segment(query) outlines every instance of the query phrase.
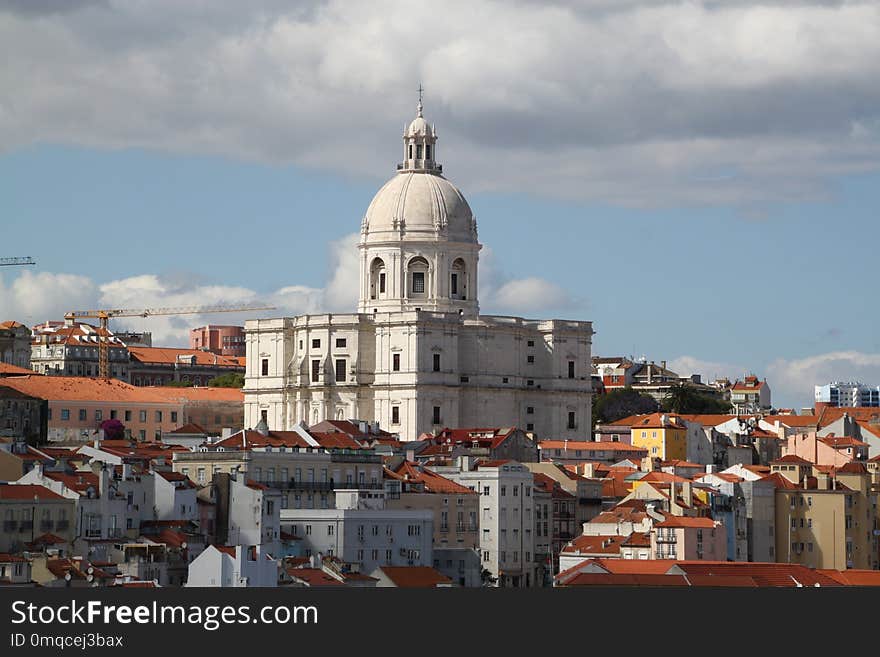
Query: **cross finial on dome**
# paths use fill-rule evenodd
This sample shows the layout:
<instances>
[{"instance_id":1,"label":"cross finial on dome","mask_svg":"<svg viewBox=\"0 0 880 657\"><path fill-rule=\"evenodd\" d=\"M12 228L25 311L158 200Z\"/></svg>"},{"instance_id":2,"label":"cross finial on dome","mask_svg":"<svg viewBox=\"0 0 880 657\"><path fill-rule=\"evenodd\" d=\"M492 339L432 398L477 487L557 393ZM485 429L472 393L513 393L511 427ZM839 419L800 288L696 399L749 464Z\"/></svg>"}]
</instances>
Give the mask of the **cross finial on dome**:
<instances>
[{"instance_id":1,"label":"cross finial on dome","mask_svg":"<svg viewBox=\"0 0 880 657\"><path fill-rule=\"evenodd\" d=\"M424 90L420 82L420 84L418 90L419 94L418 111L418 117L422 117L422 113L423 109L422 104L423 92Z\"/></svg>"}]
</instances>

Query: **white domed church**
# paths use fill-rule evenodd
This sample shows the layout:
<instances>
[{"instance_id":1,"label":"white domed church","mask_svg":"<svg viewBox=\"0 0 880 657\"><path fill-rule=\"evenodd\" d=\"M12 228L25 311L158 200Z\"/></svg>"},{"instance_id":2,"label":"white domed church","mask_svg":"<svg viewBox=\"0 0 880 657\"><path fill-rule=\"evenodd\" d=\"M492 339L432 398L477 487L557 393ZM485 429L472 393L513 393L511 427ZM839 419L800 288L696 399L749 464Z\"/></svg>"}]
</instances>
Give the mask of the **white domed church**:
<instances>
[{"instance_id":1,"label":"white domed church","mask_svg":"<svg viewBox=\"0 0 880 657\"><path fill-rule=\"evenodd\" d=\"M251 320L246 323L247 363L245 393L245 427L254 427L263 419L272 430L290 430L297 423L313 424L328 419L356 419L372 421L408 440L445 427L516 426L545 438L589 440L591 421L591 322L480 315L477 295L479 250L476 220L462 192L442 175L442 165L437 163L436 130L423 118L421 101L416 116L403 133L403 160L396 173L376 194L362 219L359 249L360 289L357 313L309 315L287 318Z\"/></svg>"}]
</instances>

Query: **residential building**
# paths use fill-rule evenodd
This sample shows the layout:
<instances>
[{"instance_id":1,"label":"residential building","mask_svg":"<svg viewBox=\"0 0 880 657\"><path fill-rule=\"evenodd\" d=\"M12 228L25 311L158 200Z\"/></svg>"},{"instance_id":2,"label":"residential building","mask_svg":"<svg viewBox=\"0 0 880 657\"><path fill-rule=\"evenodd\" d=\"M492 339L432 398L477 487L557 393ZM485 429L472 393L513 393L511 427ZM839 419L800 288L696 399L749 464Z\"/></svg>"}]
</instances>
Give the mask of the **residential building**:
<instances>
[{"instance_id":1,"label":"residential building","mask_svg":"<svg viewBox=\"0 0 880 657\"><path fill-rule=\"evenodd\" d=\"M815 401L817 405L825 405L833 407L880 407L880 386L871 386L858 382L838 382L815 386Z\"/></svg>"},{"instance_id":2,"label":"residential building","mask_svg":"<svg viewBox=\"0 0 880 657\"><path fill-rule=\"evenodd\" d=\"M316 424L327 419L360 418L377 422L407 441L446 427L519 426L541 435L585 440L591 425L591 322L584 321L543 320L480 315L477 291L479 250L476 219L462 193L444 177L437 161L436 134L420 111L403 134L404 160L392 178L377 192L360 223L359 266L359 300L356 313L313 315L246 322L247 358L245 426L254 426L266 411L269 426L287 430L300 421Z\"/></svg>"},{"instance_id":3,"label":"residential building","mask_svg":"<svg viewBox=\"0 0 880 657\"><path fill-rule=\"evenodd\" d=\"M769 411L771 407L771 392L766 380L759 380L757 376L749 375L735 382L730 390L730 401L735 413L739 415L749 415Z\"/></svg>"},{"instance_id":4,"label":"residential building","mask_svg":"<svg viewBox=\"0 0 880 657\"><path fill-rule=\"evenodd\" d=\"M559 572L559 556L563 546L576 536L580 527L576 519L575 511L577 498L571 493L567 491L554 479L547 475L540 472L534 472L533 490L536 495L536 503L541 491L550 497L550 505L544 504L544 510L550 510L549 522L551 529L550 553L552 558L552 564L553 572ZM543 522L547 521L546 515Z\"/></svg>"},{"instance_id":5,"label":"residential building","mask_svg":"<svg viewBox=\"0 0 880 657\"><path fill-rule=\"evenodd\" d=\"M164 386L175 382L191 383L195 386L206 386L211 379L224 374L233 373L244 374L245 368L237 359L196 349L186 349L130 346L129 381L136 386Z\"/></svg>"},{"instance_id":6,"label":"residential building","mask_svg":"<svg viewBox=\"0 0 880 657\"><path fill-rule=\"evenodd\" d=\"M591 478L580 475L566 468L561 464L550 462L543 462L539 463L524 463L526 467L535 474L540 473L549 477L559 484L564 490L573 495L575 499L574 512L574 520L579 532L581 526L597 515L602 511L602 496L603 480L599 478Z\"/></svg>"},{"instance_id":7,"label":"residential building","mask_svg":"<svg viewBox=\"0 0 880 657\"><path fill-rule=\"evenodd\" d=\"M820 438L814 431L801 434L792 434L788 436L782 449L782 456L792 454L807 460L812 463L838 466L857 461L867 461L869 456L869 444L849 436L837 436L830 434Z\"/></svg>"},{"instance_id":8,"label":"residential building","mask_svg":"<svg viewBox=\"0 0 880 657\"><path fill-rule=\"evenodd\" d=\"M688 430L686 423L679 416L661 413L655 413L642 418L631 427L631 440L632 446L644 449L650 457L665 460L677 459L682 460L688 460L687 438Z\"/></svg>"},{"instance_id":9,"label":"residential building","mask_svg":"<svg viewBox=\"0 0 880 657\"><path fill-rule=\"evenodd\" d=\"M238 357L244 357L246 350L245 344L246 340L244 326L214 325L200 327L190 330L190 349L209 352L223 356Z\"/></svg>"},{"instance_id":10,"label":"residential building","mask_svg":"<svg viewBox=\"0 0 880 657\"><path fill-rule=\"evenodd\" d=\"M20 437L33 444L43 444L47 441L48 425L48 405L46 400L30 395L15 388L4 385L8 378L0 378L0 436L13 437Z\"/></svg>"},{"instance_id":11,"label":"residential building","mask_svg":"<svg viewBox=\"0 0 880 657\"><path fill-rule=\"evenodd\" d=\"M240 545L232 546L210 545L190 563L188 568L187 587L276 587L278 583L278 565L275 559L259 545L246 546Z\"/></svg>"},{"instance_id":12,"label":"residential building","mask_svg":"<svg viewBox=\"0 0 880 657\"><path fill-rule=\"evenodd\" d=\"M16 553L22 550L26 543L32 543L42 535L51 533L59 537L67 544L71 543L75 535L74 521L76 508L74 500L63 496L41 485L28 485L0 484L0 519L3 523L0 535L0 551Z\"/></svg>"},{"instance_id":13,"label":"residential building","mask_svg":"<svg viewBox=\"0 0 880 657\"><path fill-rule=\"evenodd\" d=\"M535 534L536 512L536 502L533 496L534 476L525 465L512 460L478 461L472 468L468 458L464 457L454 466L434 467L436 472L480 494L480 548L483 567L500 587L526 588L541 585L541 580L535 558L537 547ZM552 519L544 515L544 522L550 523Z\"/></svg>"},{"instance_id":14,"label":"residential building","mask_svg":"<svg viewBox=\"0 0 880 657\"><path fill-rule=\"evenodd\" d=\"M218 543L231 545L262 546L268 554L280 558L281 538L280 518L281 504L281 493L277 490L248 479L244 473L233 476L223 473L216 474L213 479L217 518L216 539Z\"/></svg>"},{"instance_id":15,"label":"residential building","mask_svg":"<svg viewBox=\"0 0 880 657\"><path fill-rule=\"evenodd\" d=\"M334 556L347 563L356 564L362 573L371 573L381 566L433 566L433 512L425 509L393 509L386 507L386 491L356 490L338 490L336 496L336 508L324 509L282 509L280 513L281 527L283 531L300 539L306 555Z\"/></svg>"},{"instance_id":16,"label":"residential building","mask_svg":"<svg viewBox=\"0 0 880 657\"><path fill-rule=\"evenodd\" d=\"M473 457L494 460L510 459L525 463L538 462L539 452L536 441L523 430L513 427L494 428L443 428L433 435L427 434L420 436L420 440L426 440L430 443L447 448L448 458L454 458L466 454Z\"/></svg>"},{"instance_id":17,"label":"residential building","mask_svg":"<svg viewBox=\"0 0 880 657\"><path fill-rule=\"evenodd\" d=\"M98 376L99 344L103 342L107 344L109 371L112 378L124 381L129 381L129 352L126 344L109 330L83 323L68 320L64 321L49 321L33 327L32 333L30 361L32 370L40 374L85 377Z\"/></svg>"},{"instance_id":18,"label":"residential building","mask_svg":"<svg viewBox=\"0 0 880 657\"><path fill-rule=\"evenodd\" d=\"M32 570L30 561L23 556L6 553L0 553L0 586L19 586L32 584L31 576Z\"/></svg>"},{"instance_id":19,"label":"residential building","mask_svg":"<svg viewBox=\"0 0 880 657\"><path fill-rule=\"evenodd\" d=\"M163 433L188 423L197 422L209 432L219 434L224 426L239 426L241 419L243 397L240 390L219 388L139 388L118 380L71 376L59 377L31 375L2 378L2 387L11 388L32 398L46 402L47 438L49 442L73 443L88 441L100 436L101 424L106 420L118 420L124 425L127 436L140 441L159 441Z\"/></svg>"},{"instance_id":20,"label":"residential building","mask_svg":"<svg viewBox=\"0 0 880 657\"><path fill-rule=\"evenodd\" d=\"M432 511L434 532L433 543L435 548L461 548L471 550L479 549L479 509L480 495L475 491L438 474L419 464L403 460L397 464L389 463L385 470L386 491L395 493L386 497L386 507L392 509L422 509Z\"/></svg>"},{"instance_id":21,"label":"residential building","mask_svg":"<svg viewBox=\"0 0 880 657\"><path fill-rule=\"evenodd\" d=\"M26 326L16 321L5 321L0 324L0 363L6 364L24 369L30 370L31 348L31 330Z\"/></svg>"},{"instance_id":22,"label":"residential building","mask_svg":"<svg viewBox=\"0 0 880 657\"><path fill-rule=\"evenodd\" d=\"M562 464L575 464L587 462L596 462L608 464L614 464L626 459L639 461L647 456L649 450L644 447L621 442L612 442L548 440L541 440L538 445L542 461L549 461Z\"/></svg>"},{"instance_id":23,"label":"residential building","mask_svg":"<svg viewBox=\"0 0 880 657\"><path fill-rule=\"evenodd\" d=\"M651 536L651 559L658 559L722 561L727 560L726 533L722 523L707 517L670 516L664 520L655 524Z\"/></svg>"}]
</instances>

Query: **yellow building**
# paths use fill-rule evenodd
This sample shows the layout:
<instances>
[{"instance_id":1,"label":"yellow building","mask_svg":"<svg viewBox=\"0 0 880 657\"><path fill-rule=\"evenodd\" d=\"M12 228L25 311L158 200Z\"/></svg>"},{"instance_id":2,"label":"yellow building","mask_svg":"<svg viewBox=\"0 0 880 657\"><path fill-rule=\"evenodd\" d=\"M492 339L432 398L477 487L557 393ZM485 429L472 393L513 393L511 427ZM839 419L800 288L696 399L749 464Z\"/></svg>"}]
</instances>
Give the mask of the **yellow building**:
<instances>
[{"instance_id":1,"label":"yellow building","mask_svg":"<svg viewBox=\"0 0 880 657\"><path fill-rule=\"evenodd\" d=\"M812 568L847 569L877 569L878 563L873 538L875 513L870 475L861 463L853 463L837 468L830 466L814 465L793 455L789 455L771 463L771 476L777 475L775 541L777 561L801 564Z\"/></svg>"},{"instance_id":2,"label":"yellow building","mask_svg":"<svg viewBox=\"0 0 880 657\"><path fill-rule=\"evenodd\" d=\"M683 420L678 415L655 413L641 418L631 426L631 445L648 450L648 457L664 460L687 460L687 428Z\"/></svg>"}]
</instances>

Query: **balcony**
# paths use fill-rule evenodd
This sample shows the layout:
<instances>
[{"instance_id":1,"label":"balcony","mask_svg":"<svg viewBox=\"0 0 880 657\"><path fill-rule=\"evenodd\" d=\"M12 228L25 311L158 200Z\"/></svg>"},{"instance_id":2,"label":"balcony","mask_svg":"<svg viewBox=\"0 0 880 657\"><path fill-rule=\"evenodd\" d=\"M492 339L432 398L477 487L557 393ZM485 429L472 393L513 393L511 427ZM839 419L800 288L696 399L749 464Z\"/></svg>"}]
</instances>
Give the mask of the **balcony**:
<instances>
[{"instance_id":1,"label":"balcony","mask_svg":"<svg viewBox=\"0 0 880 657\"><path fill-rule=\"evenodd\" d=\"M20 521L19 530L21 532L25 532L33 530L34 525L33 521L30 520Z\"/></svg>"},{"instance_id":2,"label":"balcony","mask_svg":"<svg viewBox=\"0 0 880 657\"><path fill-rule=\"evenodd\" d=\"M677 544L677 539L675 533L668 533L658 532L656 535L656 542L666 544Z\"/></svg>"},{"instance_id":3,"label":"balcony","mask_svg":"<svg viewBox=\"0 0 880 657\"><path fill-rule=\"evenodd\" d=\"M18 521L3 521L3 528L4 532L8 532L15 531L18 526Z\"/></svg>"}]
</instances>

